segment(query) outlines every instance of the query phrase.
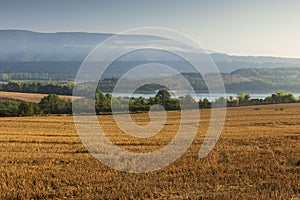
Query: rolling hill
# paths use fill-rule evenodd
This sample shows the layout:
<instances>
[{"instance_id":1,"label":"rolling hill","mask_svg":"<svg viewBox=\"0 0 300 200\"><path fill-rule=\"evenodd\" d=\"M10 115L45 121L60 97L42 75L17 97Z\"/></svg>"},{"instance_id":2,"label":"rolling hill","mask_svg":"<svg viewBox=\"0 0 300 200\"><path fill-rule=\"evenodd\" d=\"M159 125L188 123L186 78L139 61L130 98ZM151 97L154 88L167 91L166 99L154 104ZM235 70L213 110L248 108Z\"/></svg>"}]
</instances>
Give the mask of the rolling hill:
<instances>
[{"instance_id":1,"label":"rolling hill","mask_svg":"<svg viewBox=\"0 0 300 200\"><path fill-rule=\"evenodd\" d=\"M0 81L9 81L13 80L22 81L34 80L41 81L59 81L73 81L81 64L84 59L95 46L114 34L102 33L69 32L51 33L42 33L20 30L0 30ZM282 89L292 91L300 91L300 59L294 58L266 57L244 56L232 56L212 51L206 50L219 69L222 74L224 81L227 90L235 92L242 91L272 91ZM179 57L169 52L158 50L152 50L147 49L133 52L120 57L110 65L103 78L118 78L127 71L138 65L154 62L166 65L171 66L176 70L183 74L191 74L195 73L195 69L190 64ZM144 42L158 42L161 48L170 44L174 45L174 41L155 36L147 35L121 35L118 42L120 42L124 45L137 45ZM199 84L203 82L200 77L198 81L191 75L190 79L196 83L200 82L197 86L198 90L206 89ZM175 45L178 51L183 51L183 45L177 42ZM181 52L187 54L190 52Z\"/></svg>"},{"instance_id":2,"label":"rolling hill","mask_svg":"<svg viewBox=\"0 0 300 200\"><path fill-rule=\"evenodd\" d=\"M76 69L77 65L73 62L81 63L84 59L95 46L114 34L102 33L68 32L48 33L42 33L20 30L0 30L0 61L2 61L0 68L5 67L4 62L12 62L12 65L19 65L19 63L36 63L46 71L45 62L59 62L68 63ZM300 67L300 59L294 58L266 57L244 56L232 56L221 53L217 53L207 49L204 51L208 52L213 60L218 66L220 71L228 73L240 68L267 68L290 67ZM151 42L159 44L160 47L169 46L170 44L174 45L177 49L176 51L183 51L183 44L164 38L148 35L121 35L118 42L127 45L136 45L145 42ZM142 51L125 57L120 61L132 62L158 60L169 62L179 61L178 59L170 54L167 54L162 51L144 52ZM185 66L181 66L181 71L185 71Z\"/></svg>"}]
</instances>

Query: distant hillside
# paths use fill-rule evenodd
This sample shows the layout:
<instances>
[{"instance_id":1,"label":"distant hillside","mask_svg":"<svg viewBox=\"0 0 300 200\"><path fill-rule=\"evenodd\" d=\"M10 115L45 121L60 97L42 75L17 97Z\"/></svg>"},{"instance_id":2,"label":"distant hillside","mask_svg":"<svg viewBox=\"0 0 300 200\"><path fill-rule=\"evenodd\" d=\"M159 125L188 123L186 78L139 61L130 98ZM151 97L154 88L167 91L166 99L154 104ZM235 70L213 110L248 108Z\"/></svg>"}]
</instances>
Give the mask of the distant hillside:
<instances>
[{"instance_id":1,"label":"distant hillside","mask_svg":"<svg viewBox=\"0 0 300 200\"><path fill-rule=\"evenodd\" d=\"M31 80L73 81L82 62L92 49L101 42L114 34L98 33L70 32L60 33L40 33L28 31L16 30L0 30L0 81L4 82L13 80L18 81L26 81ZM280 89L292 91L300 91L300 59L292 58L268 57L240 56L232 56L207 50L221 72L227 91L235 92L244 91L268 91L273 92ZM202 79L194 75L196 71L191 64L173 53L160 50L139 50L122 56L111 64L102 78L117 79L126 72L136 66L154 62L169 66L182 73L192 82L197 90L202 91L206 89ZM205 55L203 54L192 54L186 51L183 44L159 37L148 35L121 35L118 42L125 46L128 45L137 45L146 41L157 43L162 47L166 47L172 44L176 46L176 51L197 58ZM200 63L206 71L206 62ZM213 76L206 74L213 79Z\"/></svg>"},{"instance_id":2,"label":"distant hillside","mask_svg":"<svg viewBox=\"0 0 300 200\"><path fill-rule=\"evenodd\" d=\"M110 36L110 34L103 34L81 33L40 33L28 31L14 30L0 30L0 60L5 61L20 61L24 62L45 61L81 61L86 56L88 52L92 50L95 45L102 41L106 38Z\"/></svg>"},{"instance_id":3,"label":"distant hillside","mask_svg":"<svg viewBox=\"0 0 300 200\"><path fill-rule=\"evenodd\" d=\"M82 61L94 47L109 37L114 35L113 34L99 33L73 32L44 33L39 33L30 31L18 30L0 30L0 60L4 61L25 62L55 61L63 61L67 62L72 61ZM138 35L121 35L120 39L125 42L146 41L152 40L153 41L161 40L167 44L169 40L154 36Z\"/></svg>"},{"instance_id":4,"label":"distant hillside","mask_svg":"<svg viewBox=\"0 0 300 200\"><path fill-rule=\"evenodd\" d=\"M279 68L273 69L265 68L261 69L253 68L248 68L246 69L239 69L234 71L230 73L223 73L222 76L226 91L229 92L274 92L280 90L284 90L292 92L300 92L300 68ZM205 91L206 89L205 83L201 77L193 75L194 74L183 74L192 84L195 89L199 91ZM213 80L215 79L215 74L205 74L206 78Z\"/></svg>"},{"instance_id":5,"label":"distant hillside","mask_svg":"<svg viewBox=\"0 0 300 200\"><path fill-rule=\"evenodd\" d=\"M248 68L246 69L239 69L230 73L232 75L237 77L241 77L245 78L249 80L260 80L274 84L290 84L290 85L299 83L300 81L300 68L286 68L266 69Z\"/></svg>"},{"instance_id":6,"label":"distant hillside","mask_svg":"<svg viewBox=\"0 0 300 200\"><path fill-rule=\"evenodd\" d=\"M0 62L0 70L8 66L15 68L23 64L25 68L29 66L28 63L35 63L31 65L42 68L45 74L50 73L53 63L63 66L69 66L69 70L64 70L64 67L60 67L62 71L69 71L70 67L72 72L77 71L78 66L94 47L114 34L98 33L72 32L50 33L39 33L30 31L16 30L0 30ZM267 57L241 56L232 56L207 50L221 72L225 73L229 73L235 70L243 68L283 68L300 67L300 59L289 58ZM156 60L164 61L166 64L173 65L179 59L162 51L141 51L128 56L121 61L131 66L130 62L146 62ZM144 41L151 41L156 43L158 41L159 45L164 46L174 45L174 41L159 37L148 35L122 35L119 42L126 46L137 44ZM182 72L193 72L187 68L186 65L178 66L175 67ZM182 47L182 43L175 43L177 51L181 51ZM22 72L27 73L27 69L22 69ZM11 71L10 69L5 72Z\"/></svg>"},{"instance_id":7,"label":"distant hillside","mask_svg":"<svg viewBox=\"0 0 300 200\"><path fill-rule=\"evenodd\" d=\"M268 68L272 69L277 68L300 68L300 59L298 58L286 58L276 57L246 56L231 56L224 54L219 54L213 53L215 54L210 54L210 55L218 67L220 71L225 73L229 73L238 69L245 68L260 68L258 69Z\"/></svg>"}]
</instances>

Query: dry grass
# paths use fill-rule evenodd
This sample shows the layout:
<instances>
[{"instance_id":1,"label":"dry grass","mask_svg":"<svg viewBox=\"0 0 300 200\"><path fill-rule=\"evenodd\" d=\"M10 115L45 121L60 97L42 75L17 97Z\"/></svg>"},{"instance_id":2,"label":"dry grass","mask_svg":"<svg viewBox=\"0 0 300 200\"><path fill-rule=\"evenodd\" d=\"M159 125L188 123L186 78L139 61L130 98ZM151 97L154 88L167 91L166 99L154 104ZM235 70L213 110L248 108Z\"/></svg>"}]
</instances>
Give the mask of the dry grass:
<instances>
[{"instance_id":1,"label":"dry grass","mask_svg":"<svg viewBox=\"0 0 300 200\"><path fill-rule=\"evenodd\" d=\"M141 174L132 174L119 172L108 167L93 158L85 149L77 135L71 116L32 117L16 118L0 118L0 199L108 199L158 199L285 199L300 198L300 104L291 104L287 105L260 106L260 110L254 109L258 106L252 107L229 108L225 126L220 139L211 153L205 159L198 159L198 154L209 120L210 110L202 110L200 127L197 137L189 149L181 158L162 170ZM109 130L108 137L117 144L132 151L148 151L156 149L166 144L172 137L180 119L177 112L169 112L167 124L161 134L148 140L144 139L134 139L123 134L113 122L112 116L99 116L101 123L105 130ZM147 124L147 114L136 114L132 117L141 124ZM285 109L281 111L274 111L279 107Z\"/></svg>"},{"instance_id":2,"label":"dry grass","mask_svg":"<svg viewBox=\"0 0 300 200\"><path fill-rule=\"evenodd\" d=\"M46 94L30 93L26 93L10 92L6 92L0 91L0 98L5 98L9 99L20 100L30 102L38 103L44 97L48 95ZM60 98L64 99L66 101L72 100L72 96L62 95L60 95Z\"/></svg>"}]
</instances>

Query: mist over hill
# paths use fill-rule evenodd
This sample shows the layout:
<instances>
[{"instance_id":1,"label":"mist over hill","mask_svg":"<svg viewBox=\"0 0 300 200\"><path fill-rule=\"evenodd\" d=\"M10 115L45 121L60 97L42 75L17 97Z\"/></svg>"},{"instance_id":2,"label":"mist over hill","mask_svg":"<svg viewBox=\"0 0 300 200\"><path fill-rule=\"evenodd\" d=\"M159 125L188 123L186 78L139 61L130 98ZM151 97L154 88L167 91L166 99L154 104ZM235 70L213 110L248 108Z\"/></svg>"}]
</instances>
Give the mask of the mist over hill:
<instances>
[{"instance_id":1,"label":"mist over hill","mask_svg":"<svg viewBox=\"0 0 300 200\"><path fill-rule=\"evenodd\" d=\"M114 34L102 33L68 32L52 33L39 33L30 31L16 30L0 30L0 81L22 80L74 80L77 72L84 58L100 43ZM208 50L205 50L216 64L222 75L227 91L271 91L282 89L293 91L300 91L300 59L293 58L242 56L233 56ZM153 62L157 62L164 65L170 66L196 83L199 90L205 90L201 77L197 78L194 77L195 69L187 62L175 55L169 52L158 50L140 50L121 57L116 61L112 63L106 73L104 78L118 78L132 67ZM164 38L148 35L121 35L118 42L124 45L137 45L145 42L158 43L162 48L174 45L174 41ZM202 54L193 55L189 52L185 52L185 46L179 42L175 44L177 51L195 58L199 58Z\"/></svg>"},{"instance_id":2,"label":"mist over hill","mask_svg":"<svg viewBox=\"0 0 300 200\"><path fill-rule=\"evenodd\" d=\"M90 52L94 48L100 43L114 34L102 33L68 32L48 33L42 33L20 30L0 30L0 61L11 62L82 62L83 60ZM268 68L291 67L300 67L300 59L289 58L269 57L239 56L232 56L221 53L217 53L210 50L206 50L218 67L221 72L229 73L237 69L244 68ZM125 45L139 43L144 41L156 43L162 46L168 46L172 43L174 46L174 42L164 38L148 35L120 35L120 41ZM124 61L139 61L160 60L173 62L178 60L176 58L161 52L156 52L141 52L127 57ZM184 51L183 45L178 42L176 51ZM185 71L184 65L180 71Z\"/></svg>"}]
</instances>

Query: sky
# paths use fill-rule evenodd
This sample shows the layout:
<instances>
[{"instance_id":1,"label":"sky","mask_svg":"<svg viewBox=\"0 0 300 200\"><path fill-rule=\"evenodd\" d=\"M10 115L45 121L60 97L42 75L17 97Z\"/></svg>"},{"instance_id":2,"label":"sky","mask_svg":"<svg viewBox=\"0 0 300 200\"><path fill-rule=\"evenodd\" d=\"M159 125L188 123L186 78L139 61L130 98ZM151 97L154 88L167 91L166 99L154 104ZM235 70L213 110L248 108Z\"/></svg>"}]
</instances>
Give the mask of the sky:
<instances>
[{"instance_id":1,"label":"sky","mask_svg":"<svg viewBox=\"0 0 300 200\"><path fill-rule=\"evenodd\" d=\"M300 58L300 0L294 0L191 0L98 0L0 0L0 29L15 29L30 30L40 32L83 32L116 33L130 29L145 27L159 27L173 29L189 36L199 43L203 48L219 52L237 55L295 57Z\"/></svg>"}]
</instances>

